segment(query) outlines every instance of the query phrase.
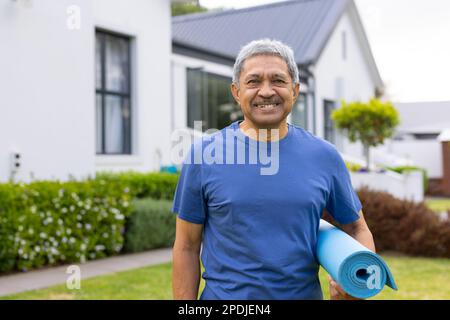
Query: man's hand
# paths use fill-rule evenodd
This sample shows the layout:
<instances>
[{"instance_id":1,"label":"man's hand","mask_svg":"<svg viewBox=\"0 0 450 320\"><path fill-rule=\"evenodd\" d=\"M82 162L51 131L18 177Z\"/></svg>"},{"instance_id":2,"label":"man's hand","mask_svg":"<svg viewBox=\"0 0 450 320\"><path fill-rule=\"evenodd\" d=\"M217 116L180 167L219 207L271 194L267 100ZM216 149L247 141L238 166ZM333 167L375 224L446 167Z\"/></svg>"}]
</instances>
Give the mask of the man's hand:
<instances>
[{"instance_id":1,"label":"man's hand","mask_svg":"<svg viewBox=\"0 0 450 320\"><path fill-rule=\"evenodd\" d=\"M328 276L330 286L329 287L330 296L330 300L361 300L363 299L356 298L347 294L338 283L333 280L331 276Z\"/></svg>"}]
</instances>

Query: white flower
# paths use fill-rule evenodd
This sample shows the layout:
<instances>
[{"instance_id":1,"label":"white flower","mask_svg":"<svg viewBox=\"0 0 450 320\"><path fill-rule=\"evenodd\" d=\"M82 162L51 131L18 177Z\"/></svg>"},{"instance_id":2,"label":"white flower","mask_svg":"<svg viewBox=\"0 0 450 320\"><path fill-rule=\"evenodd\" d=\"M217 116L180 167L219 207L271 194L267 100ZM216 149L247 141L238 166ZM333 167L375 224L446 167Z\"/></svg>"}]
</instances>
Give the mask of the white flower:
<instances>
[{"instance_id":1,"label":"white flower","mask_svg":"<svg viewBox=\"0 0 450 320\"><path fill-rule=\"evenodd\" d=\"M112 208L111 207L110 212L113 212L111 213L118 215L116 214L120 214L120 210L119 210L116 208Z\"/></svg>"},{"instance_id":2,"label":"white flower","mask_svg":"<svg viewBox=\"0 0 450 320\"><path fill-rule=\"evenodd\" d=\"M67 208L63 207L61 210L62 213L67 213L68 209L67 211Z\"/></svg>"},{"instance_id":3,"label":"white flower","mask_svg":"<svg viewBox=\"0 0 450 320\"><path fill-rule=\"evenodd\" d=\"M102 236L105 238L108 238L109 237L108 233L105 232L105 234L104 232Z\"/></svg>"},{"instance_id":4,"label":"white flower","mask_svg":"<svg viewBox=\"0 0 450 320\"><path fill-rule=\"evenodd\" d=\"M42 232L40 233L40 237L44 239L48 237L47 236L46 233Z\"/></svg>"},{"instance_id":5,"label":"white flower","mask_svg":"<svg viewBox=\"0 0 450 320\"><path fill-rule=\"evenodd\" d=\"M21 247L18 251L18 254L21 255L23 254L23 250Z\"/></svg>"},{"instance_id":6,"label":"white flower","mask_svg":"<svg viewBox=\"0 0 450 320\"><path fill-rule=\"evenodd\" d=\"M71 212L75 211L75 206L71 205L70 207L70 211L73 211Z\"/></svg>"},{"instance_id":7,"label":"white flower","mask_svg":"<svg viewBox=\"0 0 450 320\"><path fill-rule=\"evenodd\" d=\"M60 198L64 196L64 189L60 189L58 193Z\"/></svg>"},{"instance_id":8,"label":"white flower","mask_svg":"<svg viewBox=\"0 0 450 320\"><path fill-rule=\"evenodd\" d=\"M36 206L35 207L34 205L30 207L30 209L31 213L35 214L37 209Z\"/></svg>"},{"instance_id":9,"label":"white flower","mask_svg":"<svg viewBox=\"0 0 450 320\"><path fill-rule=\"evenodd\" d=\"M18 231L23 231L23 226L21 225L18 226Z\"/></svg>"},{"instance_id":10,"label":"white flower","mask_svg":"<svg viewBox=\"0 0 450 320\"><path fill-rule=\"evenodd\" d=\"M82 220L82 216L81 215L77 215L77 220L80 221Z\"/></svg>"},{"instance_id":11,"label":"white flower","mask_svg":"<svg viewBox=\"0 0 450 320\"><path fill-rule=\"evenodd\" d=\"M70 243L72 244L76 242L76 239L72 237L70 237L69 242Z\"/></svg>"},{"instance_id":12,"label":"white flower","mask_svg":"<svg viewBox=\"0 0 450 320\"><path fill-rule=\"evenodd\" d=\"M57 249L52 247L50 252L54 255L58 255L59 253Z\"/></svg>"},{"instance_id":13,"label":"white flower","mask_svg":"<svg viewBox=\"0 0 450 320\"><path fill-rule=\"evenodd\" d=\"M39 252L40 252L41 248L39 246L35 246L34 249L34 251Z\"/></svg>"},{"instance_id":14,"label":"white flower","mask_svg":"<svg viewBox=\"0 0 450 320\"><path fill-rule=\"evenodd\" d=\"M61 232L58 230L57 229L56 234L57 236L61 236Z\"/></svg>"},{"instance_id":15,"label":"white flower","mask_svg":"<svg viewBox=\"0 0 450 320\"><path fill-rule=\"evenodd\" d=\"M63 220L62 219L58 219L58 223L59 225L63 225Z\"/></svg>"},{"instance_id":16,"label":"white flower","mask_svg":"<svg viewBox=\"0 0 450 320\"><path fill-rule=\"evenodd\" d=\"M77 225L77 228L81 228L80 229L82 228L82 224L81 223L77 223L76 227Z\"/></svg>"},{"instance_id":17,"label":"white flower","mask_svg":"<svg viewBox=\"0 0 450 320\"><path fill-rule=\"evenodd\" d=\"M124 190L125 193L128 193L129 192L129 188L127 186Z\"/></svg>"},{"instance_id":18,"label":"white flower","mask_svg":"<svg viewBox=\"0 0 450 320\"><path fill-rule=\"evenodd\" d=\"M96 251L101 251L105 249L105 246L103 245L96 245L95 248Z\"/></svg>"},{"instance_id":19,"label":"white flower","mask_svg":"<svg viewBox=\"0 0 450 320\"><path fill-rule=\"evenodd\" d=\"M69 236L72 232L70 228L69 227L66 231L66 232Z\"/></svg>"},{"instance_id":20,"label":"white flower","mask_svg":"<svg viewBox=\"0 0 450 320\"><path fill-rule=\"evenodd\" d=\"M29 228L28 231L29 234L32 235L34 234L34 230L31 228Z\"/></svg>"},{"instance_id":21,"label":"white flower","mask_svg":"<svg viewBox=\"0 0 450 320\"><path fill-rule=\"evenodd\" d=\"M119 214L117 215L116 216L116 220L123 220L124 219L124 215Z\"/></svg>"},{"instance_id":22,"label":"white flower","mask_svg":"<svg viewBox=\"0 0 450 320\"><path fill-rule=\"evenodd\" d=\"M62 243L66 243L67 242L67 238L65 237L62 238Z\"/></svg>"},{"instance_id":23,"label":"white flower","mask_svg":"<svg viewBox=\"0 0 450 320\"><path fill-rule=\"evenodd\" d=\"M85 226L86 230L91 230L91 225L90 224L86 224Z\"/></svg>"},{"instance_id":24,"label":"white flower","mask_svg":"<svg viewBox=\"0 0 450 320\"><path fill-rule=\"evenodd\" d=\"M23 247L26 243L26 241L25 240L21 240L20 242L22 246L23 244Z\"/></svg>"},{"instance_id":25,"label":"white flower","mask_svg":"<svg viewBox=\"0 0 450 320\"><path fill-rule=\"evenodd\" d=\"M87 247L86 244L82 243L80 246L80 250L85 251Z\"/></svg>"}]
</instances>

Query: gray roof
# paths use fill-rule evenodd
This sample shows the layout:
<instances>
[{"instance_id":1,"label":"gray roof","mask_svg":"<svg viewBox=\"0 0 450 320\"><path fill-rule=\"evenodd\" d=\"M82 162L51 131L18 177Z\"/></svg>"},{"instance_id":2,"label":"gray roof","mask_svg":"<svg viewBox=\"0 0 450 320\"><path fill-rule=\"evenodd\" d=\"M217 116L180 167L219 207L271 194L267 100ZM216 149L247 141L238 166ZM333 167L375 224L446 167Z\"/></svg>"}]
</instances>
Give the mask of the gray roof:
<instances>
[{"instance_id":1,"label":"gray roof","mask_svg":"<svg viewBox=\"0 0 450 320\"><path fill-rule=\"evenodd\" d=\"M252 40L263 38L277 39L289 45L294 50L296 61L299 65L305 65L316 62L321 52L344 11L352 0L298 0L294 1L288 1L237 10L230 10L193 14L174 17L172 21L172 38L174 45L179 45L235 59L241 47Z\"/></svg>"}]
</instances>

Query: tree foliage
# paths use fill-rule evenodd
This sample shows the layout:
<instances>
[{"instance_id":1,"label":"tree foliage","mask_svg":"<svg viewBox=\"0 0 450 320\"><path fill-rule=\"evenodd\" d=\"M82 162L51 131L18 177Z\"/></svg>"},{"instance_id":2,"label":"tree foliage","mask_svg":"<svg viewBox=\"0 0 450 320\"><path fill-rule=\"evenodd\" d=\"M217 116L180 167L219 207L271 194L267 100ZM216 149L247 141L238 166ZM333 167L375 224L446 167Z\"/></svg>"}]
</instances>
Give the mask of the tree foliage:
<instances>
[{"instance_id":1,"label":"tree foliage","mask_svg":"<svg viewBox=\"0 0 450 320\"><path fill-rule=\"evenodd\" d=\"M207 8L201 6L196 2L198 1L191 1L193 2L183 3L173 3L171 4L171 8L172 16L176 16L189 14L193 13L206 12Z\"/></svg>"},{"instance_id":2,"label":"tree foliage","mask_svg":"<svg viewBox=\"0 0 450 320\"><path fill-rule=\"evenodd\" d=\"M337 128L344 131L351 142L359 141L364 145L365 149L367 164L369 168L369 158L368 153L369 147L374 147L383 144L386 139L392 136L396 127L400 123L398 113L391 102L383 102L377 99L371 99L366 103L357 101L349 103L342 101L342 106L334 111L331 116Z\"/></svg>"}]
</instances>

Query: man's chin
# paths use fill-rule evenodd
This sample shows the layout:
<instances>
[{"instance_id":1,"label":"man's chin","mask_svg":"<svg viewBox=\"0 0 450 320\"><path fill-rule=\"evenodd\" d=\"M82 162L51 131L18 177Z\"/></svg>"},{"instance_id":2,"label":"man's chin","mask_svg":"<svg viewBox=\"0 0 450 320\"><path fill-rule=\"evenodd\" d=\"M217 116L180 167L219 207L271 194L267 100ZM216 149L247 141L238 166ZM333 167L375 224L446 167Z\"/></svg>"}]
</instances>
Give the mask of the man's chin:
<instances>
[{"instance_id":1,"label":"man's chin","mask_svg":"<svg viewBox=\"0 0 450 320\"><path fill-rule=\"evenodd\" d=\"M259 128L278 128L282 123L285 118L279 115L255 115L252 117L252 121L255 126Z\"/></svg>"}]
</instances>

